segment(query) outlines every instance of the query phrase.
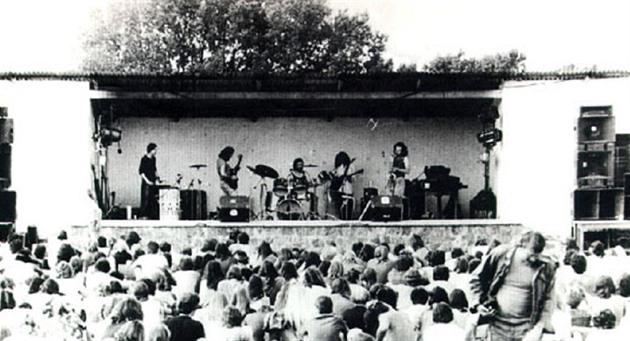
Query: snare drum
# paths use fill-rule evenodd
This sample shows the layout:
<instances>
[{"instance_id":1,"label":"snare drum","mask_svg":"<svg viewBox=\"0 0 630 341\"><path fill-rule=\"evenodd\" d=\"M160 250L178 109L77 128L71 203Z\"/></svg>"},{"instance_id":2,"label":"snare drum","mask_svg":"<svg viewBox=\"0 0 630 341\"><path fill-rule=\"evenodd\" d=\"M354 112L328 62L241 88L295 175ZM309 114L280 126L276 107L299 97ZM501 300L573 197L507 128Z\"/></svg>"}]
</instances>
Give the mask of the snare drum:
<instances>
[{"instance_id":1,"label":"snare drum","mask_svg":"<svg viewBox=\"0 0 630 341\"><path fill-rule=\"evenodd\" d=\"M291 191L292 193L291 197L294 199L301 200L307 200L308 198L308 186L306 185L300 184L296 184Z\"/></svg>"},{"instance_id":2,"label":"snare drum","mask_svg":"<svg viewBox=\"0 0 630 341\"><path fill-rule=\"evenodd\" d=\"M281 197L285 197L288 193L288 182L286 178L278 178L274 180L273 185L273 192L276 196Z\"/></svg>"},{"instance_id":3,"label":"snare drum","mask_svg":"<svg viewBox=\"0 0 630 341\"><path fill-rule=\"evenodd\" d=\"M159 190L159 204L160 220L175 221L180 220L180 194L179 189L175 188L163 188Z\"/></svg>"},{"instance_id":4,"label":"snare drum","mask_svg":"<svg viewBox=\"0 0 630 341\"><path fill-rule=\"evenodd\" d=\"M299 220L303 218L304 213L302 208L298 201L292 199L288 199L279 202L276 209L277 216L279 220Z\"/></svg>"}]
</instances>

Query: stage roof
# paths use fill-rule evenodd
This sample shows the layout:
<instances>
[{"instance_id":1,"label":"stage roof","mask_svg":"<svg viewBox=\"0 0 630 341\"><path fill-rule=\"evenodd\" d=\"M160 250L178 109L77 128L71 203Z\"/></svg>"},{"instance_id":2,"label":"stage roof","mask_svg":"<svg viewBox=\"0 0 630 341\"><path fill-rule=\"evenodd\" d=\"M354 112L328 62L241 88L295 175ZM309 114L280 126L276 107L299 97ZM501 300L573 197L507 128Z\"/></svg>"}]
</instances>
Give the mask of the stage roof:
<instances>
[{"instance_id":1,"label":"stage roof","mask_svg":"<svg viewBox=\"0 0 630 341\"><path fill-rule=\"evenodd\" d=\"M231 77L218 75L186 74L163 75L151 74L0 74L0 79L19 80L57 80L89 82L92 107L95 115L111 113L116 117L170 117L176 119L186 117L248 117L254 119L265 116L321 116L330 118L338 116L393 116L407 118L419 116L440 117L475 116L500 102L502 85L506 81L561 80L629 77L630 72L590 72L586 73L528 73L516 75L504 74L476 74L460 73L444 74L422 73L393 73L354 75L341 75L336 77L252 75Z\"/></svg>"}]
</instances>

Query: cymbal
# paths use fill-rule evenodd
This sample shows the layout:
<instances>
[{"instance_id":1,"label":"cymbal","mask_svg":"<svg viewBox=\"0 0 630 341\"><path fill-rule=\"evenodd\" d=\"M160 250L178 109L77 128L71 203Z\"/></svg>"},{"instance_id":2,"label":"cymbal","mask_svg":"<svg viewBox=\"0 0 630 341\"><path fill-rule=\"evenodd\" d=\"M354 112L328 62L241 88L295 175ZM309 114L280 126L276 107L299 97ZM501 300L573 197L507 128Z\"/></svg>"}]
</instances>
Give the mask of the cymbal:
<instances>
[{"instance_id":1,"label":"cymbal","mask_svg":"<svg viewBox=\"0 0 630 341\"><path fill-rule=\"evenodd\" d=\"M318 167L318 165L312 164L306 164L302 166L305 168L311 168Z\"/></svg>"},{"instance_id":2,"label":"cymbal","mask_svg":"<svg viewBox=\"0 0 630 341\"><path fill-rule=\"evenodd\" d=\"M194 168L198 169L207 167L207 165L205 164L192 164L194 165L190 165L189 168Z\"/></svg>"},{"instance_id":3,"label":"cymbal","mask_svg":"<svg viewBox=\"0 0 630 341\"><path fill-rule=\"evenodd\" d=\"M255 166L255 168L250 167L252 166L247 166L247 168L255 174L259 176L264 178L265 177L269 178L274 179L278 178L279 175L277 171L271 167L264 165L260 164Z\"/></svg>"}]
</instances>

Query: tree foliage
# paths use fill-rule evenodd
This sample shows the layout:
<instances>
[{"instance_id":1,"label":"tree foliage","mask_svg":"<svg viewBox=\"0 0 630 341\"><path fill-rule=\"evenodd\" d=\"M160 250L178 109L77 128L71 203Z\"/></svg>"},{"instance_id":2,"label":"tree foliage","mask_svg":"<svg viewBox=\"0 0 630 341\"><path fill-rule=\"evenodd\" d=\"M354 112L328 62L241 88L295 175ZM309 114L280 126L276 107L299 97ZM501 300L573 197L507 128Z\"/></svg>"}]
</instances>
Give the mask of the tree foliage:
<instances>
[{"instance_id":1,"label":"tree foliage","mask_svg":"<svg viewBox=\"0 0 630 341\"><path fill-rule=\"evenodd\" d=\"M439 56L425 65L424 70L428 72L437 73L500 73L515 74L524 73L526 69L525 64L526 56L522 53L516 50L512 50L506 53L498 53L494 55L490 55L479 58L466 58L463 51L453 55Z\"/></svg>"},{"instance_id":2,"label":"tree foliage","mask_svg":"<svg viewBox=\"0 0 630 341\"><path fill-rule=\"evenodd\" d=\"M85 57L82 69L93 72L151 72L162 73L201 72L231 75L243 73L314 74L362 73L392 70L391 61L383 59L386 37L370 28L367 14L351 15L346 12L333 13L324 0L121 0L112 4L110 8L95 13L91 26L85 35L84 43Z\"/></svg>"}]
</instances>

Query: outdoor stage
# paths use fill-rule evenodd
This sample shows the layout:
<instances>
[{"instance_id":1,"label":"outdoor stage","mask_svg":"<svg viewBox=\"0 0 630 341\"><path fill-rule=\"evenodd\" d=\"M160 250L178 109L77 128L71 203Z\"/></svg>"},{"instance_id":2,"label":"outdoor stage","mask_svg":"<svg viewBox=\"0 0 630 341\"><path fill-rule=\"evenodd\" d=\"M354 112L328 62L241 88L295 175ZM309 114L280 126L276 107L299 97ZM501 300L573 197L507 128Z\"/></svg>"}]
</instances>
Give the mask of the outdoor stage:
<instances>
[{"instance_id":1,"label":"outdoor stage","mask_svg":"<svg viewBox=\"0 0 630 341\"><path fill-rule=\"evenodd\" d=\"M107 237L119 237L127 234L131 231L136 231L145 242L152 240L160 243L166 241L172 244L175 251L187 247L200 247L204 240L211 238L224 240L230 231L238 230L247 232L250 236L250 244L257 245L264 240L272 243L276 247L318 247L333 240L337 246L347 249L355 242L387 242L392 244L405 243L413 232L419 234L428 245L449 247L454 246L467 247L482 239L489 241L495 238L504 243L510 241L524 230L523 225L499 220L410 220L391 222L325 220L277 221L254 221L238 223L230 223L213 220L205 221L118 220L102 220L100 235ZM87 228L83 226L75 226L68 233L69 239L82 243L87 243L89 238Z\"/></svg>"}]
</instances>

